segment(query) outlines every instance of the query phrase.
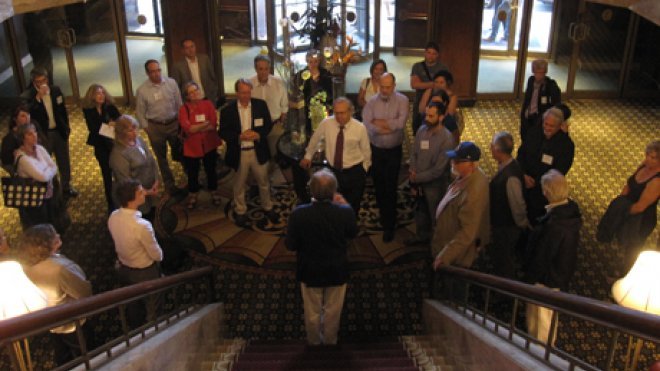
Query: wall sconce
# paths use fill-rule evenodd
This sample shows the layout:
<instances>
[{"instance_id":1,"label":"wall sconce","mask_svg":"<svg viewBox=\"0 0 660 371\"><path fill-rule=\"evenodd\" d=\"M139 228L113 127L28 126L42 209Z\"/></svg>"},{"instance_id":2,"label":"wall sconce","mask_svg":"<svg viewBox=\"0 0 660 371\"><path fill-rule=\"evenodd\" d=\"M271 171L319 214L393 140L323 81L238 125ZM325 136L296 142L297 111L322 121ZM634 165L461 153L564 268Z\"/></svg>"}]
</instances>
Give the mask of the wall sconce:
<instances>
[{"instance_id":1,"label":"wall sconce","mask_svg":"<svg viewBox=\"0 0 660 371\"><path fill-rule=\"evenodd\" d=\"M15 261L4 261L0 263L0 321L22 315L23 314L41 309L47 307L47 300L45 294L35 285L29 279L25 274L20 264ZM20 371L32 370L28 339L25 338L21 340L17 340L12 343L13 352L12 356L12 360Z\"/></svg>"},{"instance_id":2,"label":"wall sconce","mask_svg":"<svg viewBox=\"0 0 660 371\"><path fill-rule=\"evenodd\" d=\"M616 281L612 287L612 294L615 301L620 305L629 308L657 315L660 315L660 252L656 251L642 251L631 269L626 276ZM638 359L643 343L642 339L637 339L632 359L630 356L633 338L630 336L628 345L625 370L636 370Z\"/></svg>"}]
</instances>

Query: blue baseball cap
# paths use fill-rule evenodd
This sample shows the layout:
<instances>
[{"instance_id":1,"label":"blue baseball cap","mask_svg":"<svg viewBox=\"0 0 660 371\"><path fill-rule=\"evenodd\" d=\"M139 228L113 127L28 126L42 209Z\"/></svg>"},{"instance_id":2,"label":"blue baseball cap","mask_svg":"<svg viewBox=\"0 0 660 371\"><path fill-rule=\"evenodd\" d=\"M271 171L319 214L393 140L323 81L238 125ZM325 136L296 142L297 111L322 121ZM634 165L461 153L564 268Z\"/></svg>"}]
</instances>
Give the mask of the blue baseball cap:
<instances>
[{"instance_id":1,"label":"blue baseball cap","mask_svg":"<svg viewBox=\"0 0 660 371\"><path fill-rule=\"evenodd\" d=\"M467 142L462 142L457 146L455 150L451 150L446 152L447 156L451 159L461 161L477 161L480 159L481 151L477 145L473 142L465 141Z\"/></svg>"}]
</instances>

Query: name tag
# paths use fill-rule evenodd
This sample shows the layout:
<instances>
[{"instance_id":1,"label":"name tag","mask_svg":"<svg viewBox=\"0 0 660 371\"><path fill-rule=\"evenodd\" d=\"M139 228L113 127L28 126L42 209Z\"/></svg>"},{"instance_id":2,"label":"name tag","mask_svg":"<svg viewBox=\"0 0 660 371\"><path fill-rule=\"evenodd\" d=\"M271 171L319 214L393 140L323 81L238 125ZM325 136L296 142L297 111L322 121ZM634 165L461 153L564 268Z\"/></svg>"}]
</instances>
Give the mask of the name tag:
<instances>
[{"instance_id":1,"label":"name tag","mask_svg":"<svg viewBox=\"0 0 660 371\"><path fill-rule=\"evenodd\" d=\"M543 154L541 159L542 163L549 165L552 165L553 161L553 156L547 155L548 154Z\"/></svg>"},{"instance_id":2,"label":"name tag","mask_svg":"<svg viewBox=\"0 0 660 371\"><path fill-rule=\"evenodd\" d=\"M420 149L423 150L428 150L430 148L430 144L429 140L422 140L420 143Z\"/></svg>"},{"instance_id":3,"label":"name tag","mask_svg":"<svg viewBox=\"0 0 660 371\"><path fill-rule=\"evenodd\" d=\"M61 95L57 97L56 100L57 104L61 104L59 105L63 104L63 95L62 97Z\"/></svg>"},{"instance_id":4,"label":"name tag","mask_svg":"<svg viewBox=\"0 0 660 371\"><path fill-rule=\"evenodd\" d=\"M263 119L261 118L256 118L258 119L254 119L254 126L257 127L262 127L263 125Z\"/></svg>"},{"instance_id":5,"label":"name tag","mask_svg":"<svg viewBox=\"0 0 660 371\"><path fill-rule=\"evenodd\" d=\"M161 100L163 98L162 93L158 92L156 93L154 93L154 100L157 101Z\"/></svg>"},{"instance_id":6,"label":"name tag","mask_svg":"<svg viewBox=\"0 0 660 371\"><path fill-rule=\"evenodd\" d=\"M548 104L548 97L546 96L542 96L541 99L541 104Z\"/></svg>"},{"instance_id":7,"label":"name tag","mask_svg":"<svg viewBox=\"0 0 660 371\"><path fill-rule=\"evenodd\" d=\"M205 114L197 114L199 115L195 115L195 121L198 122L204 122L206 121Z\"/></svg>"}]
</instances>

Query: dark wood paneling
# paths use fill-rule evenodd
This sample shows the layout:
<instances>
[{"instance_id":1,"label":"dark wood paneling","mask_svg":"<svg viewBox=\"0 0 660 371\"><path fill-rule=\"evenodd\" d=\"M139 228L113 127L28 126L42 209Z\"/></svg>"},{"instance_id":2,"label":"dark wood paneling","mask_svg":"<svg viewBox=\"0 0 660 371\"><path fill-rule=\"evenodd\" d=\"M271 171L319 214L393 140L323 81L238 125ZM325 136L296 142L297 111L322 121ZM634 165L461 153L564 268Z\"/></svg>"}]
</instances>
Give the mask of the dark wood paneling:
<instances>
[{"instance_id":1,"label":"dark wood paneling","mask_svg":"<svg viewBox=\"0 0 660 371\"><path fill-rule=\"evenodd\" d=\"M448 66L454 77L453 91L463 100L471 100L476 99L476 93L482 18L483 0L465 0L461 1L449 0L438 0L431 9L432 15L430 20L433 24L432 31L432 40L437 41L441 48L440 59L444 64Z\"/></svg>"},{"instance_id":2,"label":"dark wood paneling","mask_svg":"<svg viewBox=\"0 0 660 371\"><path fill-rule=\"evenodd\" d=\"M163 13L166 54L168 65L172 65L175 62L183 58L180 45L181 40L188 37L194 41L198 52L208 54L211 49L210 44L211 31L210 31L207 4L207 0L161 0L161 4Z\"/></svg>"},{"instance_id":3,"label":"dark wood paneling","mask_svg":"<svg viewBox=\"0 0 660 371\"><path fill-rule=\"evenodd\" d=\"M429 30L429 11L431 2L426 0L411 0L407 1L402 1L397 4L395 22L395 52L397 55L408 54L409 49L423 49L428 40Z\"/></svg>"},{"instance_id":4,"label":"dark wood paneling","mask_svg":"<svg viewBox=\"0 0 660 371\"><path fill-rule=\"evenodd\" d=\"M225 41L244 43L248 44L251 40L251 25L249 0L220 0L218 16L219 22L221 28L220 33L223 37Z\"/></svg>"}]
</instances>

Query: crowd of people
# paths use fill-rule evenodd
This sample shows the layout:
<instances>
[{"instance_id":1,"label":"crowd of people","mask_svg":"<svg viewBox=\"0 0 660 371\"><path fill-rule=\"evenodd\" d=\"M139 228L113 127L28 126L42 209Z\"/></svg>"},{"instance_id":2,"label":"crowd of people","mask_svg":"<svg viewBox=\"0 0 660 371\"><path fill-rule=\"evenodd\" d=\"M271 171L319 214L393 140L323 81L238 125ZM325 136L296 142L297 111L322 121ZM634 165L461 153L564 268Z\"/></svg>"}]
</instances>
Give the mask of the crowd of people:
<instances>
[{"instance_id":1,"label":"crowd of people","mask_svg":"<svg viewBox=\"0 0 660 371\"><path fill-rule=\"evenodd\" d=\"M479 166L484 151L471 141L461 141L463 126L452 74L439 60L439 46L431 42L425 48L424 59L411 67L410 86L415 92L411 111L409 99L397 90L397 79L382 59L374 61L357 97L358 110L346 96L333 99L331 75L323 66L323 55L317 51L307 53L307 67L294 76L303 93L303 103L291 101L284 80L271 74L270 58L261 54L254 59L255 76L235 81L236 98L217 111L217 82L208 56L196 52L194 41L187 39L180 44L185 58L172 67L172 78L163 76L158 60L145 61L146 80L136 91L136 117L121 113L103 85L90 85L82 105L89 134L86 143L92 147L102 175L109 219L108 226L117 252L117 274L124 285L160 277L163 254L151 224L161 190L174 197L187 193L185 207L192 211L198 204L200 162L206 174L206 188L214 205L222 204L218 188L218 147L225 143L224 164L235 171L233 186L233 218L238 226L249 227L245 196L252 182L256 183L264 216L271 223L282 223L271 199L270 177L279 164L283 172L291 172L299 204L288 219L286 245L298 254L298 278L301 282L308 339L311 344L334 344L347 281L347 241L358 233L357 221L368 175L372 177L384 243L392 243L397 233L397 196L401 166L407 163L407 177L415 202L416 233L403 244L429 246L435 270L447 264L470 268L485 247L498 275L565 291L576 266L581 220L580 208L570 197L566 177L573 163L575 147L568 130L569 107L562 104L558 85L547 76L547 61L534 60L520 115L521 142L514 159L514 137L508 132L495 132L489 150L499 169L489 180ZM53 305L65 302L45 270L34 268L46 264L77 283L65 294L72 299L91 295L91 287L80 267L58 254L61 238L71 221L66 212L66 199L79 194L72 185L69 149L69 119L61 90L49 82L47 71L36 68L31 74L31 86L12 116L9 132L2 141L2 166L12 174L48 184L42 204L18 208L24 232L20 252L27 271L44 290L59 294ZM656 226L656 207L660 193L660 141L649 143L644 160L608 211L598 239L608 241L617 238L632 257ZM275 144L284 131L289 110L303 110L309 142L300 160L283 162ZM528 327L539 339L547 338L550 311L528 306ZM312 130L309 108L313 97L324 90L332 114ZM129 322L136 324L158 313L158 297L129 310ZM324 141L327 169L310 175L312 160L320 141ZM169 159L181 162L187 176L187 191L177 187ZM410 111L414 136L408 160L403 158L403 145ZM33 253L23 246L40 245L41 253ZM516 246L522 246L522 261L517 261ZM34 242L33 234L44 235L45 242ZM138 134L145 130L150 146ZM321 318L329 322L324 330Z\"/></svg>"}]
</instances>

